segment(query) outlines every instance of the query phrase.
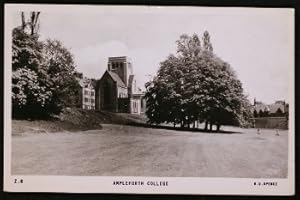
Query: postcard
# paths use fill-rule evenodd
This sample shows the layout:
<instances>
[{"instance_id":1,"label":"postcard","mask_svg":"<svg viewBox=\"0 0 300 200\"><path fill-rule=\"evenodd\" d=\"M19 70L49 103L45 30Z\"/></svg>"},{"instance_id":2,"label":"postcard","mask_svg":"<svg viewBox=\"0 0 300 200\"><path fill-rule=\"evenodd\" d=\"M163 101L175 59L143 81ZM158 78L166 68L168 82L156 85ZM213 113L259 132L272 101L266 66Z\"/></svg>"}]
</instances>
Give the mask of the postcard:
<instances>
[{"instance_id":1,"label":"postcard","mask_svg":"<svg viewBox=\"0 0 300 200\"><path fill-rule=\"evenodd\" d=\"M285 8L146 6L5 4L5 72L4 171L4 190L11 192L115 193L144 194L198 194L231 195L293 195L295 191L295 108L294 79L295 61L294 8Z\"/></svg>"}]
</instances>

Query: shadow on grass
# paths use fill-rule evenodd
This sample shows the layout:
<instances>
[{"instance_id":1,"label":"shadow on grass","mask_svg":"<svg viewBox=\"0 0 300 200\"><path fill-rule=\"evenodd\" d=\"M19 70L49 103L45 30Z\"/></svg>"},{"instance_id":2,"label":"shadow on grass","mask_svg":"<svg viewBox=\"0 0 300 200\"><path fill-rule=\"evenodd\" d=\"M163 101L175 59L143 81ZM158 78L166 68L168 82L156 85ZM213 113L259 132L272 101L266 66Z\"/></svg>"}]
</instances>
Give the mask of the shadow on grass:
<instances>
[{"instance_id":1,"label":"shadow on grass","mask_svg":"<svg viewBox=\"0 0 300 200\"><path fill-rule=\"evenodd\" d=\"M183 127L185 128L177 127L168 126L160 125L155 125L143 123L133 122L129 122L127 125L139 127L149 128L158 129L164 129L168 130L181 131L196 132L205 133L210 134L208 133L215 134L243 134L242 132L228 131L221 130L217 131L213 130L215 131L206 130L197 128L191 128Z\"/></svg>"}]
</instances>

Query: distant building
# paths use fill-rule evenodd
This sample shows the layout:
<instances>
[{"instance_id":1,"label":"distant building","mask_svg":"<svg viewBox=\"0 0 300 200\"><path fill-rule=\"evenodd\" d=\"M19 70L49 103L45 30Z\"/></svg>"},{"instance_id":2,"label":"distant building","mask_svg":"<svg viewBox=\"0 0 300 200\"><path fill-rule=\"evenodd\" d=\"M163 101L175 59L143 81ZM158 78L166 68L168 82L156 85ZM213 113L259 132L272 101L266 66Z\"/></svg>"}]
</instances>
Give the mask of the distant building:
<instances>
[{"instance_id":1,"label":"distant building","mask_svg":"<svg viewBox=\"0 0 300 200\"><path fill-rule=\"evenodd\" d=\"M252 121L252 127L259 128L284 129L288 129L288 105L289 104L284 101L275 101L275 103L269 104L265 104L261 102L259 102L254 99L254 103L252 107L253 117L255 117L251 119Z\"/></svg>"},{"instance_id":2,"label":"distant building","mask_svg":"<svg viewBox=\"0 0 300 200\"><path fill-rule=\"evenodd\" d=\"M95 110L95 89L92 83L91 79L85 78L79 80L79 83L81 87L80 98L80 107L84 109L91 110Z\"/></svg>"},{"instance_id":3,"label":"distant building","mask_svg":"<svg viewBox=\"0 0 300 200\"><path fill-rule=\"evenodd\" d=\"M282 112L280 113L286 113L287 111L286 107L286 103L283 101L277 101L274 103L269 105L270 114Z\"/></svg>"},{"instance_id":4,"label":"distant building","mask_svg":"<svg viewBox=\"0 0 300 200\"><path fill-rule=\"evenodd\" d=\"M256 99L254 99L254 103L252 109L253 114L256 115L262 115L262 112L264 116L284 116L284 114L288 112L288 104L284 101L275 101L275 103L271 104L265 104L259 101L256 101Z\"/></svg>"},{"instance_id":5,"label":"distant building","mask_svg":"<svg viewBox=\"0 0 300 200\"><path fill-rule=\"evenodd\" d=\"M96 110L105 110L115 112L119 112L140 114L145 112L145 104L144 95L141 90L137 86L135 76L133 73L133 69L131 61L129 57L124 56L120 57L109 57L108 60L107 70L104 73L101 78L97 83L96 88Z\"/></svg>"}]
</instances>

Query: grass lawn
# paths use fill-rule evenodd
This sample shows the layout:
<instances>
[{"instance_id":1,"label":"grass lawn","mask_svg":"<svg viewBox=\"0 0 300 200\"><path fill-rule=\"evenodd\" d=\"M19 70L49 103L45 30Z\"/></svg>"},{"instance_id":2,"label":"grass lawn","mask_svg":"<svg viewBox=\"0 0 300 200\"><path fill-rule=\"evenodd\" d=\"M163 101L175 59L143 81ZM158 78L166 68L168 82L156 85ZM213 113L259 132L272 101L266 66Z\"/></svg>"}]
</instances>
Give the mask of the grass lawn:
<instances>
[{"instance_id":1,"label":"grass lawn","mask_svg":"<svg viewBox=\"0 0 300 200\"><path fill-rule=\"evenodd\" d=\"M257 135L255 129L235 129L241 133L225 134L181 131L138 127L123 125L104 124L102 130L94 130L75 132L37 133L25 133L13 134L12 141L12 175L65 175L104 176L163 176L196 177L234 177L257 178L283 178L287 176L288 141L288 131L280 131L280 135L276 136L274 130L261 130L261 134ZM234 129L226 127L223 129L232 130Z\"/></svg>"}]
</instances>

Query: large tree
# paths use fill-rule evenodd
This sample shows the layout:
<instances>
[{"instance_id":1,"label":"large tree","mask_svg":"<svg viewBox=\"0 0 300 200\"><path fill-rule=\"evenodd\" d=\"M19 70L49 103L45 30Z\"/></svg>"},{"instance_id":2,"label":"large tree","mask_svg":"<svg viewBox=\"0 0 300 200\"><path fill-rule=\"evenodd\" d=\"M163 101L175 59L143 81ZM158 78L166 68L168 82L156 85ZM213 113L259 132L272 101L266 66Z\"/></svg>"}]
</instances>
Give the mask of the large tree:
<instances>
[{"instance_id":1,"label":"large tree","mask_svg":"<svg viewBox=\"0 0 300 200\"><path fill-rule=\"evenodd\" d=\"M147 91L145 95L147 99L147 108L146 113L150 121L148 122L158 124L164 122L170 123L171 122L175 123L180 123L184 121L182 113L183 113L184 106L182 94L183 94L183 73L181 67L180 60L172 55L170 55L168 59L161 63L161 67L158 72L158 75L151 81L146 84Z\"/></svg>"},{"instance_id":2,"label":"large tree","mask_svg":"<svg viewBox=\"0 0 300 200\"><path fill-rule=\"evenodd\" d=\"M12 54L12 91L13 115L14 117L21 116L39 116L45 114L47 109L47 106L51 100L52 95L51 90L48 86L47 83L48 78L47 74L42 66L44 61L43 50L43 43L38 40L38 35L33 35L29 34L24 31L23 27L18 27L13 29Z\"/></svg>"},{"instance_id":3,"label":"large tree","mask_svg":"<svg viewBox=\"0 0 300 200\"><path fill-rule=\"evenodd\" d=\"M56 40L52 40L48 39L44 44L43 53L45 57L44 61L43 66L46 70L48 77L48 82L51 86L52 95L51 108L55 113L60 112L63 107L71 107L75 106L78 102L79 94L80 90L80 86L76 78L78 73L75 69L75 65L74 61L73 56L69 50L65 47L63 45L60 41Z\"/></svg>"},{"instance_id":4,"label":"large tree","mask_svg":"<svg viewBox=\"0 0 300 200\"><path fill-rule=\"evenodd\" d=\"M196 34L189 36L185 34L181 36L177 42L177 55L170 55L165 61L161 62L157 76L151 81L146 84L147 111L146 112L150 123L171 123L189 127L191 123L198 121L207 123L205 128L208 128L208 124L212 125L216 124L219 131L221 125L229 124L234 125L239 125L245 121L249 114L248 110L250 104L243 92L242 83L238 80L236 75L228 63L224 62L214 54L209 34L206 30L202 38L202 46L199 38Z\"/></svg>"},{"instance_id":5,"label":"large tree","mask_svg":"<svg viewBox=\"0 0 300 200\"><path fill-rule=\"evenodd\" d=\"M22 22L21 26L14 28L12 34L13 38L12 47L12 92L13 114L14 117L37 117L48 116L54 113L57 114L61 111L63 107L69 106L73 106L78 102L80 86L76 80L77 73L75 70L75 66L72 55L68 49L64 47L60 41L54 40L40 41L38 33L38 24L39 12L30 12L30 20L26 20L24 13L22 11L21 16Z\"/></svg>"}]
</instances>

